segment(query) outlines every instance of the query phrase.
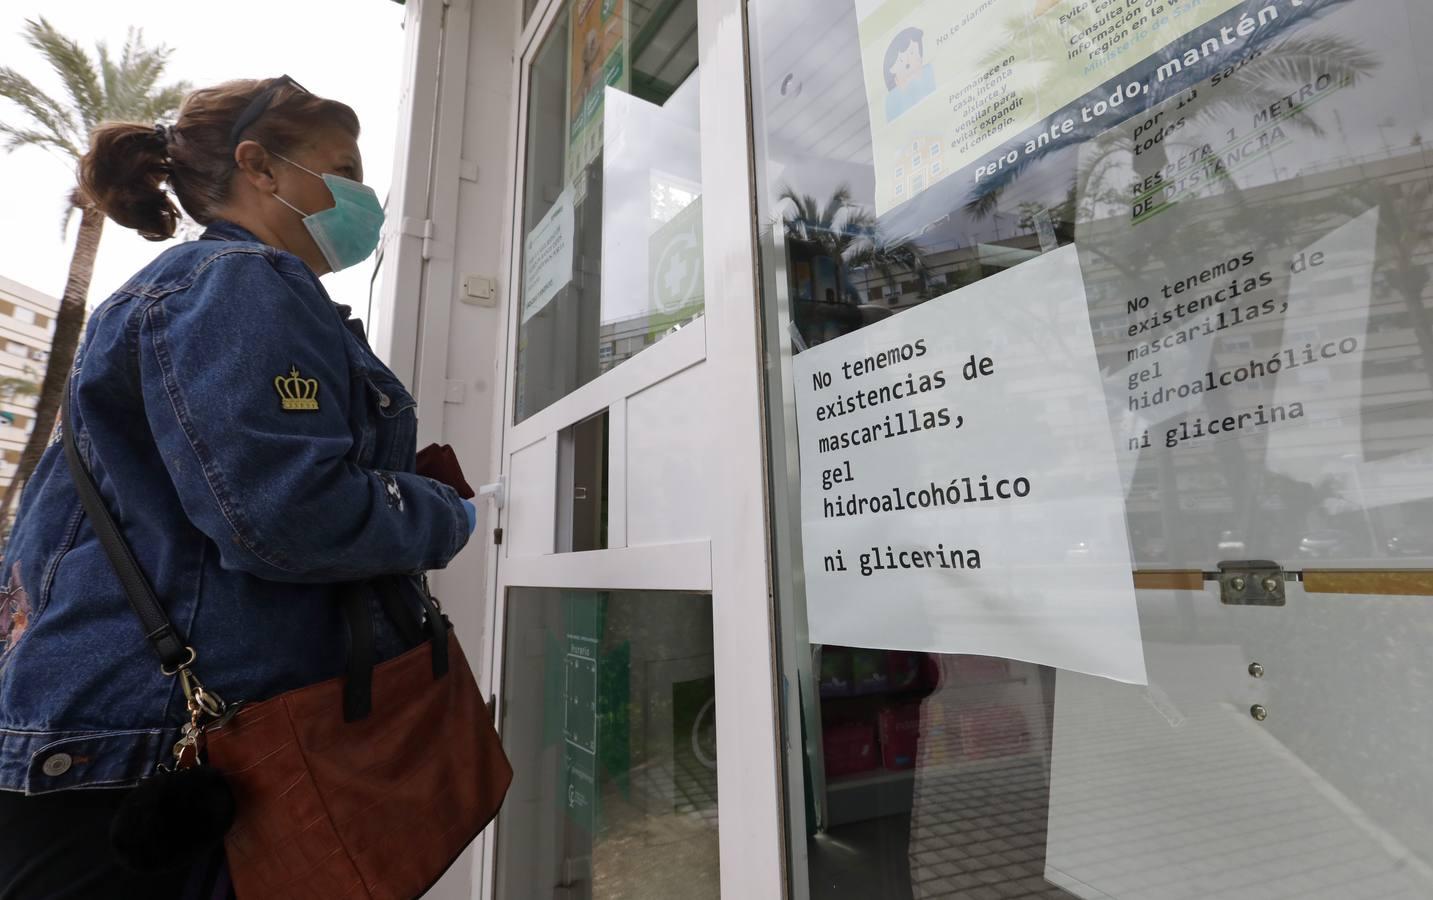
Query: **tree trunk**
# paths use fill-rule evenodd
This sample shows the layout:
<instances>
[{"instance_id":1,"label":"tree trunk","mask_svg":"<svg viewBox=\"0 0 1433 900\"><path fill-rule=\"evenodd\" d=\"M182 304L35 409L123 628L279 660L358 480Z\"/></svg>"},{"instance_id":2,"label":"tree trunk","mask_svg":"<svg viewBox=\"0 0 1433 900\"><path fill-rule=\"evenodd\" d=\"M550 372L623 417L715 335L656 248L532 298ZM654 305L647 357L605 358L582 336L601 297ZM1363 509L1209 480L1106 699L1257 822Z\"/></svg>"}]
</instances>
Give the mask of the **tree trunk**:
<instances>
[{"instance_id":1,"label":"tree trunk","mask_svg":"<svg viewBox=\"0 0 1433 900\"><path fill-rule=\"evenodd\" d=\"M98 209L87 206L81 209L81 221L64 292L57 316L46 370L40 389L33 427L13 478L0 503L0 522L6 521L14 499L37 465L52 436L56 420L65 399L65 388L85 319L86 301L105 217Z\"/></svg>"}]
</instances>

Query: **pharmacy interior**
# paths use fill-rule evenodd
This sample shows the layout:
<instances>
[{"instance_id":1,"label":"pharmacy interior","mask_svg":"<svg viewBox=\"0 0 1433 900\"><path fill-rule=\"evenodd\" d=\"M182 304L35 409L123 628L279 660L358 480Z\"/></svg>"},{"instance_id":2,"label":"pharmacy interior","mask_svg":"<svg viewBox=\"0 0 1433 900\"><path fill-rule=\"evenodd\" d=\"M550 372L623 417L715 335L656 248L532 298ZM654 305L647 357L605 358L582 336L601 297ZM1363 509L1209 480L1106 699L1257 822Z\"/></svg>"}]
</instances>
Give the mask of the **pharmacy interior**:
<instances>
[{"instance_id":1,"label":"pharmacy interior","mask_svg":"<svg viewBox=\"0 0 1433 900\"><path fill-rule=\"evenodd\" d=\"M782 868L768 895L806 899L1433 897L1433 655L1433 183L1424 135L1433 137L1433 9L1416 0L592 0L533 4L528 11L514 251L518 264L505 449L582 398L638 378L555 433L557 553L609 554L710 529L712 579L681 590L581 590L503 575L504 740L523 757L543 760L499 823L495 861L499 896L628 897L732 897L718 853L764 800L720 788L746 771L724 759L749 711L716 702L765 646L724 644L720 551L720 496L741 486L699 484L718 418L702 405L724 389L719 337L729 325L712 271L751 248L766 550L744 565L767 570ZM744 234L713 228L738 199L751 207ZM746 127L717 135L711 125L735 96ZM525 458L505 461L517 517Z\"/></svg>"}]
</instances>

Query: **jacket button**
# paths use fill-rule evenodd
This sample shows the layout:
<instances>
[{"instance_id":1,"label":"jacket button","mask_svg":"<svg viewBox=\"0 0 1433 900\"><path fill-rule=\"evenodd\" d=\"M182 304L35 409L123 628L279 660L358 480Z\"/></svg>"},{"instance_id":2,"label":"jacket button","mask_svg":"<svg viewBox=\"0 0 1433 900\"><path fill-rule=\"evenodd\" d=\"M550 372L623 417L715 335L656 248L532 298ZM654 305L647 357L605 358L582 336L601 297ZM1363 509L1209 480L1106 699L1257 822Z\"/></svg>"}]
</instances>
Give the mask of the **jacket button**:
<instances>
[{"instance_id":1,"label":"jacket button","mask_svg":"<svg viewBox=\"0 0 1433 900\"><path fill-rule=\"evenodd\" d=\"M385 409L389 407L392 401L389 396L383 393L379 393L379 407Z\"/></svg>"},{"instance_id":2,"label":"jacket button","mask_svg":"<svg viewBox=\"0 0 1433 900\"><path fill-rule=\"evenodd\" d=\"M57 753L52 755L43 763L42 770L48 777L60 777L69 771L73 763L71 755L64 753Z\"/></svg>"}]
</instances>

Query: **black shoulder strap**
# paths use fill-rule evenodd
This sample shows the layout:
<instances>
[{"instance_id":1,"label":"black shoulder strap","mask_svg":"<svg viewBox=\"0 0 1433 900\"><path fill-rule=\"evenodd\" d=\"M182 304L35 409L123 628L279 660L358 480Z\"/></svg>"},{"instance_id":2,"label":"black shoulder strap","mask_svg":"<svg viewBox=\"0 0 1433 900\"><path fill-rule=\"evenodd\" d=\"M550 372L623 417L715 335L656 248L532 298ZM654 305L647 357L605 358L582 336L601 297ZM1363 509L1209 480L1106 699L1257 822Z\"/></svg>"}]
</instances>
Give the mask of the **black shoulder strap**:
<instances>
[{"instance_id":1,"label":"black shoulder strap","mask_svg":"<svg viewBox=\"0 0 1433 900\"><path fill-rule=\"evenodd\" d=\"M71 398L61 426L66 457L72 478L91 525L105 550L149 641L167 670L174 671L192 661L192 653L176 630L134 558L117 525L107 508L90 471L80 455L74 434L73 403ZM69 396L70 388L67 384L65 393Z\"/></svg>"}]
</instances>

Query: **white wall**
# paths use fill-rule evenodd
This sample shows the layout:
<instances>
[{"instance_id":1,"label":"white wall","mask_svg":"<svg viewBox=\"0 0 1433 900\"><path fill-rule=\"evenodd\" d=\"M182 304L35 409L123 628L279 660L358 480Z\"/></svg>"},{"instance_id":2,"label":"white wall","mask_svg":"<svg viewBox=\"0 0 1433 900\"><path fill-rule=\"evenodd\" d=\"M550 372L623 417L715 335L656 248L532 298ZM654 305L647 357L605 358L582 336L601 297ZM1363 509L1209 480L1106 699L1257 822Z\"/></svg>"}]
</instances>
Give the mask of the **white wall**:
<instances>
[{"instance_id":1,"label":"white wall","mask_svg":"<svg viewBox=\"0 0 1433 900\"><path fill-rule=\"evenodd\" d=\"M373 331L374 347L412 388L419 402L419 446L435 441L452 445L474 487L495 477L494 406L503 388L495 360L504 323L502 308L471 305L459 299L465 275L477 274L505 280L502 215L511 192L509 155L512 144L513 51L517 38L517 4L510 0L409 0L405 24L408 42L398 140L382 276ZM453 621L479 683L487 692L488 616L491 606L491 510L480 504L478 529L469 545L446 570L432 575L432 588ZM474 857L471 849L426 896L435 900L457 900L471 896Z\"/></svg>"}]
</instances>

